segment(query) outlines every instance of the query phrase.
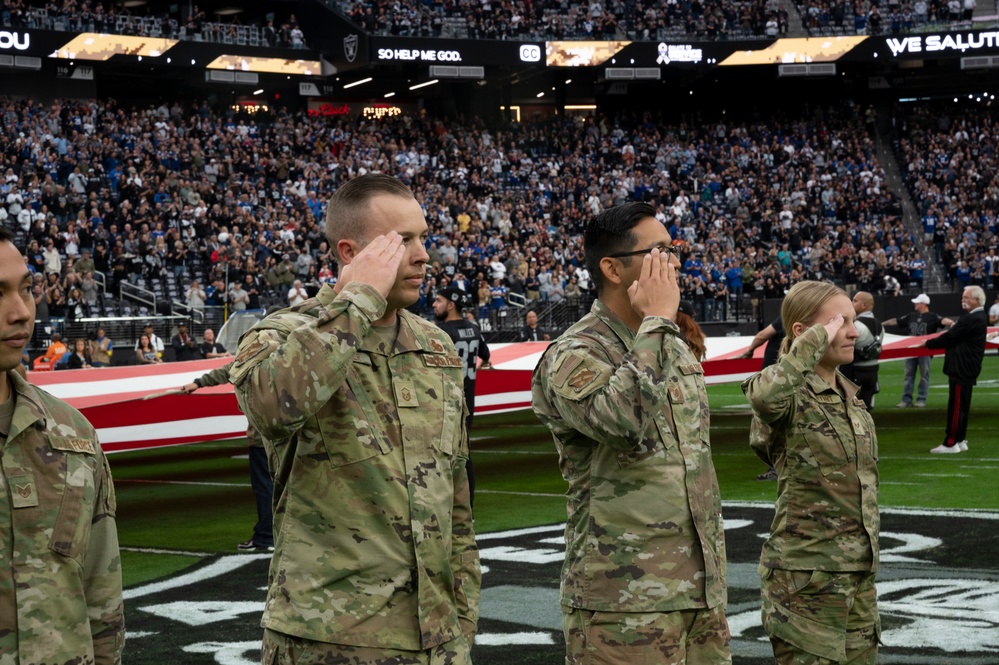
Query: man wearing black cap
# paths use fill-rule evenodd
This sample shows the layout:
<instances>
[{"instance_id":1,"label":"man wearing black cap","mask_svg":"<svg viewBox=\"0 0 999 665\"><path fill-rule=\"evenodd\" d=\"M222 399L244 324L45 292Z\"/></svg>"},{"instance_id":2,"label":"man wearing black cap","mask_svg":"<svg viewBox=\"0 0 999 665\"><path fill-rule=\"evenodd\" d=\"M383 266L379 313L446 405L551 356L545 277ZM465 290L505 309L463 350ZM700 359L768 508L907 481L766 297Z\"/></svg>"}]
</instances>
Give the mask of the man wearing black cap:
<instances>
[{"instance_id":1,"label":"man wearing black cap","mask_svg":"<svg viewBox=\"0 0 999 665\"><path fill-rule=\"evenodd\" d=\"M449 286L438 291L432 307L440 328L446 332L452 340L459 356L465 362L464 377L464 391L468 413L466 419L466 432L471 432L474 413L475 384L477 359L482 358L484 369L489 367L490 352L476 324L463 318L461 312L464 305L472 300L470 295L455 287ZM474 505L474 492L475 484L470 454L466 467L472 504Z\"/></svg>"}]
</instances>

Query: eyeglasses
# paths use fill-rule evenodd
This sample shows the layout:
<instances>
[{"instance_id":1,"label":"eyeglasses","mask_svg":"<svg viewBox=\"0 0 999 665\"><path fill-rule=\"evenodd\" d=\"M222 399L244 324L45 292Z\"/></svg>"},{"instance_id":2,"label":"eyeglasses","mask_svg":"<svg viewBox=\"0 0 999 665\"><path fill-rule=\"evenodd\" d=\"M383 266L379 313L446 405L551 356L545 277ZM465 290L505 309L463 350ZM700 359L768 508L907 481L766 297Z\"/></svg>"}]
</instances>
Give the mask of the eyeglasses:
<instances>
[{"instance_id":1,"label":"eyeglasses","mask_svg":"<svg viewBox=\"0 0 999 665\"><path fill-rule=\"evenodd\" d=\"M679 260L681 257L681 249L677 246L657 246L649 248L626 252L622 252L606 255L606 258L623 258L648 254L654 249L658 249L661 253L666 253L669 257L674 256Z\"/></svg>"}]
</instances>

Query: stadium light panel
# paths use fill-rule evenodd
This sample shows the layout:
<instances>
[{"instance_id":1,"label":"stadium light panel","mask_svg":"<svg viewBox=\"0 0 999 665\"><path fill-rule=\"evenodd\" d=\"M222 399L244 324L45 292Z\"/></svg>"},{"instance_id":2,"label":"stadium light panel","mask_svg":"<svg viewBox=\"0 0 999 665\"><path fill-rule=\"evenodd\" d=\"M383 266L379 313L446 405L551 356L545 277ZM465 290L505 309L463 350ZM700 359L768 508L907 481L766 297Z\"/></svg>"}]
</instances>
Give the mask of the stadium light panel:
<instances>
[{"instance_id":1,"label":"stadium light panel","mask_svg":"<svg viewBox=\"0 0 999 665\"><path fill-rule=\"evenodd\" d=\"M343 88L346 89L372 81L373 80L372 76L367 78L363 79L344 85Z\"/></svg>"}]
</instances>

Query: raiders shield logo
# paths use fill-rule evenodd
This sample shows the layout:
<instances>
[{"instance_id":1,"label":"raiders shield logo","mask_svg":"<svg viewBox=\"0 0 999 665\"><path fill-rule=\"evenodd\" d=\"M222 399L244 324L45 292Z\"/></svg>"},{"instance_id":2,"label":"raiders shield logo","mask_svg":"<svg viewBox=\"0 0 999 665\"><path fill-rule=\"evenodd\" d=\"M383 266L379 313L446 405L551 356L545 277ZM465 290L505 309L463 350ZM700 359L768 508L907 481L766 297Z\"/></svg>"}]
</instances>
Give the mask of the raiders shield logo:
<instances>
[{"instance_id":1,"label":"raiders shield logo","mask_svg":"<svg viewBox=\"0 0 999 665\"><path fill-rule=\"evenodd\" d=\"M353 34L344 38L343 42L344 44L344 53L347 61L353 63L357 55L358 45L358 34Z\"/></svg>"}]
</instances>

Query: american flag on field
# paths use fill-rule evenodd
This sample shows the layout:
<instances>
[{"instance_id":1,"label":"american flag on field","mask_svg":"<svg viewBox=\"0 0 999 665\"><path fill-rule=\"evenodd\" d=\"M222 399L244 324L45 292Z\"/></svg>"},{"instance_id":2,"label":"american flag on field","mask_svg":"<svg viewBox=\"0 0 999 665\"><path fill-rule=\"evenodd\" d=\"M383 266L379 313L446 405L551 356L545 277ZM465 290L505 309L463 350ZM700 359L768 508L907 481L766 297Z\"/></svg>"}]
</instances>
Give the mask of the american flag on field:
<instances>
[{"instance_id":1,"label":"american flag on field","mask_svg":"<svg viewBox=\"0 0 999 665\"><path fill-rule=\"evenodd\" d=\"M217 367L232 361L231 357L150 366L146 365L47 372L28 372L31 382L79 409L95 427L104 450L110 453L215 440L242 438L248 422L239 409L232 386L228 384L199 390L190 395L176 393L179 388ZM490 345L493 369L478 371L476 386L476 414L497 413L530 407L531 373L549 342ZM752 359L738 358L751 344L752 337L707 337L707 357L703 364L707 384L741 381L760 369L763 347L758 348ZM911 348L928 337L909 337L886 335L881 356L882 361L922 355L935 355L943 352Z\"/></svg>"}]
</instances>

